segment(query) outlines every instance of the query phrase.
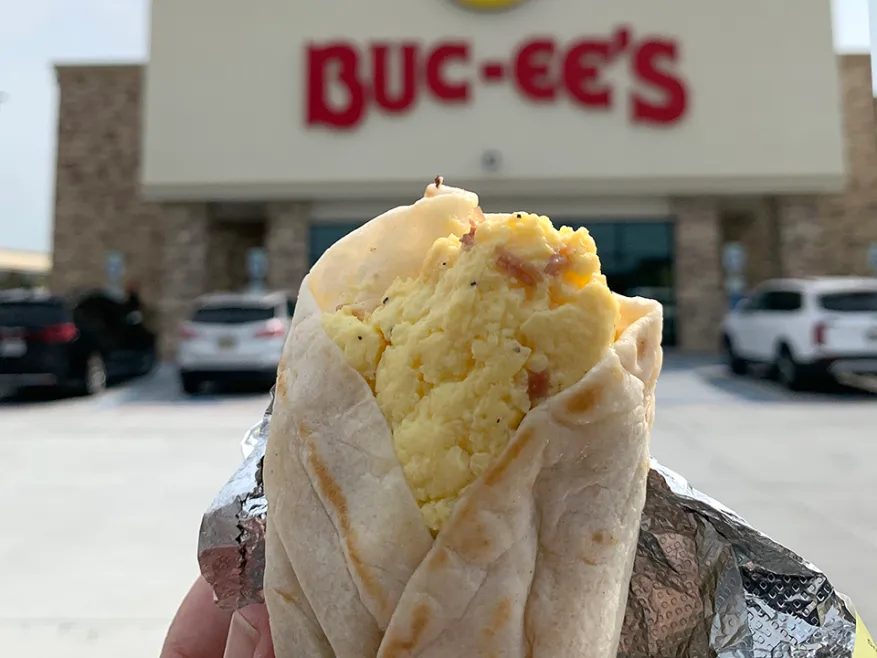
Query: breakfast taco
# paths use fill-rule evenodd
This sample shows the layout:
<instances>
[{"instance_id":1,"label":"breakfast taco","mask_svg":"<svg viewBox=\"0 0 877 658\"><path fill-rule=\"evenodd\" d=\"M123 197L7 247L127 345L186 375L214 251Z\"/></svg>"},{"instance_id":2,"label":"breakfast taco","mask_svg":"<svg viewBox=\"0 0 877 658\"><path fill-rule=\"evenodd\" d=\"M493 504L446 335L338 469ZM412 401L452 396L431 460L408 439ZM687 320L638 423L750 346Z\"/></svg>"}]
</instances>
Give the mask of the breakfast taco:
<instances>
[{"instance_id":1,"label":"breakfast taco","mask_svg":"<svg viewBox=\"0 0 877 658\"><path fill-rule=\"evenodd\" d=\"M317 657L364 658L492 656L550 658L613 657L617 650L646 489L655 386L661 366L662 307L656 302L612 294L601 271L595 243L585 229L555 228L548 218L527 213L483 214L477 196L435 180L422 199L372 220L331 247L304 280L280 367L264 468L264 484L269 506L264 589L278 658Z\"/></svg>"}]
</instances>

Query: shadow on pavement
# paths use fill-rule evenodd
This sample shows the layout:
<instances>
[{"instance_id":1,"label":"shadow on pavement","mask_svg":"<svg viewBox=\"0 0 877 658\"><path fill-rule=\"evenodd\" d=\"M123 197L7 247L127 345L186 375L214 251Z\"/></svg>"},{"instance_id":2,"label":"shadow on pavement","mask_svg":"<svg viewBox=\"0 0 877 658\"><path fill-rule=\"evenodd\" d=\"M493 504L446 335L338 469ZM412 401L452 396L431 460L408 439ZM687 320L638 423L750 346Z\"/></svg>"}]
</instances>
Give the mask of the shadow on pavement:
<instances>
[{"instance_id":1,"label":"shadow on pavement","mask_svg":"<svg viewBox=\"0 0 877 658\"><path fill-rule=\"evenodd\" d=\"M195 395L187 395L181 390L177 368L173 365L165 363L160 365L147 377L127 388L109 402L114 406L126 404L184 404L213 403L230 400L246 401L258 397L266 399L271 387L251 385L244 382L220 387L208 386Z\"/></svg>"},{"instance_id":2,"label":"shadow on pavement","mask_svg":"<svg viewBox=\"0 0 877 658\"><path fill-rule=\"evenodd\" d=\"M730 374L723 365L701 369L699 374L706 383L723 391L749 401L760 402L800 402L804 403L835 402L876 401L877 395L871 392L830 381L816 385L800 391L789 391L773 380L757 373L743 376Z\"/></svg>"},{"instance_id":3,"label":"shadow on pavement","mask_svg":"<svg viewBox=\"0 0 877 658\"><path fill-rule=\"evenodd\" d=\"M74 392L68 389L56 388L38 388L18 390L6 389L0 389L0 410L4 407L17 406L39 405L75 401L98 401L118 395L130 388L140 385L151 377L152 373L120 381L113 381L104 393L91 398L85 395Z\"/></svg>"},{"instance_id":4,"label":"shadow on pavement","mask_svg":"<svg viewBox=\"0 0 877 658\"><path fill-rule=\"evenodd\" d=\"M877 395L871 392L833 382L828 382L811 390L796 392L786 390L776 382L759 373L740 376L731 374L719 357L678 354L670 351L665 354L663 381L669 391L666 395L677 403L684 402L688 398L694 403L711 398L709 391L718 396L714 400L735 400L753 403L817 403L877 401ZM659 380L659 392L662 385Z\"/></svg>"},{"instance_id":5,"label":"shadow on pavement","mask_svg":"<svg viewBox=\"0 0 877 658\"><path fill-rule=\"evenodd\" d=\"M64 392L53 389L34 389L23 391L0 391L0 409L4 406L19 406L41 404L66 400L75 398L73 396Z\"/></svg>"}]
</instances>

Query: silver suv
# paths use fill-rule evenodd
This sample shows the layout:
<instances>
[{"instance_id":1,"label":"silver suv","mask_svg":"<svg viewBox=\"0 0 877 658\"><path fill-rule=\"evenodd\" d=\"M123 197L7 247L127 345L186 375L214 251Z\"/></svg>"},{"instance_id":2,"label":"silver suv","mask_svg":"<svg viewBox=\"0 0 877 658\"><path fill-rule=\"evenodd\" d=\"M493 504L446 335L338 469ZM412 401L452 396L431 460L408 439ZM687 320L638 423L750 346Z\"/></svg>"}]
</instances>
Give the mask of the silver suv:
<instances>
[{"instance_id":1,"label":"silver suv","mask_svg":"<svg viewBox=\"0 0 877 658\"><path fill-rule=\"evenodd\" d=\"M296 302L282 292L267 293L218 293L203 296L196 301L193 316L181 327L177 360L182 388L188 394L197 393L206 383L263 383L267 386L273 384Z\"/></svg>"}]
</instances>

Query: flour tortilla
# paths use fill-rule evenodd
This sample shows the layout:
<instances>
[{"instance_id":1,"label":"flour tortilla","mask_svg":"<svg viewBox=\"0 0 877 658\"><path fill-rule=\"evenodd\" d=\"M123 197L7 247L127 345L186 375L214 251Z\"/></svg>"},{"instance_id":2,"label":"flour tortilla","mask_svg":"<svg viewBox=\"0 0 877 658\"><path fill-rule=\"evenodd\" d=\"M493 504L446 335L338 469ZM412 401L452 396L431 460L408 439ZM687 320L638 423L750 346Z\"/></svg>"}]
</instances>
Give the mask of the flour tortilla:
<instances>
[{"instance_id":1,"label":"flour tortilla","mask_svg":"<svg viewBox=\"0 0 877 658\"><path fill-rule=\"evenodd\" d=\"M391 433L367 383L346 362L341 351L322 330L321 312L351 301L370 304L396 276L415 276L428 247L439 237L468 232L468 213L479 203L474 195L432 185L425 198L412 206L392 210L330 248L302 284L292 328L279 370L264 476L269 507L265 588L277 658L397 658L404 657L615 658L649 472L648 441L654 414L654 388L661 365L661 306L652 300L620 298L622 318L618 340L584 379L530 411L498 461L460 497L454 512L434 541L426 527L394 453ZM354 282L374 284L354 300L346 297Z\"/></svg>"}]
</instances>

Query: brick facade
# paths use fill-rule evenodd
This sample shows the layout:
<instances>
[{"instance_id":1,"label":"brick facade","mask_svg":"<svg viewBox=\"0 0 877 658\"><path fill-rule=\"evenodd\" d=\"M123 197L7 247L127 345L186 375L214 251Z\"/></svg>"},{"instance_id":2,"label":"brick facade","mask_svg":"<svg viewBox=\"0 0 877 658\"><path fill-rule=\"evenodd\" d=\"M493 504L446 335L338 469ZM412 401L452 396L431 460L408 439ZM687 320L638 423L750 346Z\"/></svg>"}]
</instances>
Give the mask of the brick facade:
<instances>
[{"instance_id":1,"label":"brick facade","mask_svg":"<svg viewBox=\"0 0 877 658\"><path fill-rule=\"evenodd\" d=\"M297 291L309 268L309 206L303 203L269 203L266 212L268 224L267 231L268 269L267 283L269 288L293 292Z\"/></svg>"},{"instance_id":2,"label":"brick facade","mask_svg":"<svg viewBox=\"0 0 877 658\"><path fill-rule=\"evenodd\" d=\"M209 235L209 220L207 204L165 204L163 208L166 236L163 252L158 260L162 263L163 270L161 279L162 295L158 303L159 317L160 354L163 359L172 359L176 348L179 326L190 310L192 301L209 290L207 278Z\"/></svg>"},{"instance_id":3,"label":"brick facade","mask_svg":"<svg viewBox=\"0 0 877 658\"><path fill-rule=\"evenodd\" d=\"M266 243L266 227L264 221L214 221L210 222L208 235L207 278L211 290L220 291L230 291L241 290L249 284L249 274L247 270L247 255L250 249L261 247Z\"/></svg>"},{"instance_id":4,"label":"brick facade","mask_svg":"<svg viewBox=\"0 0 877 658\"><path fill-rule=\"evenodd\" d=\"M722 242L720 207L717 200L708 198L684 198L674 200L673 209L676 220L674 232L675 240L675 267L678 344L686 350L694 352L714 352L718 345L716 329L725 310L725 300L721 265L719 256Z\"/></svg>"},{"instance_id":5,"label":"brick facade","mask_svg":"<svg viewBox=\"0 0 877 658\"><path fill-rule=\"evenodd\" d=\"M824 255L827 271L836 274L868 275L867 246L877 240L877 122L875 118L875 101L872 90L871 60L869 55L848 55L841 57L841 86L844 122L844 139L847 163L847 185L843 194L822 197L819 201L819 212L824 229Z\"/></svg>"},{"instance_id":6,"label":"brick facade","mask_svg":"<svg viewBox=\"0 0 877 658\"><path fill-rule=\"evenodd\" d=\"M137 281L154 327L161 332L162 357L172 358L179 323L196 295L212 290L241 288L246 282L246 249L264 244L268 250L268 287L295 291L309 268L309 205L296 200L258 205L261 216L241 219L213 217L207 200L183 204L147 203L140 196L142 66L125 66L63 66L56 68L60 92L54 230L54 266L49 285L60 292L106 284L104 265L108 250L125 254L127 279ZM724 243L739 240L748 248L746 283L750 287L772 276L812 274L867 274L867 245L877 241L877 131L869 55L852 55L839 57L848 179L845 193L816 197L769 197L749 199L675 198L676 292L680 348L691 351L714 351L718 344L718 326L727 305L720 254Z\"/></svg>"},{"instance_id":7,"label":"brick facade","mask_svg":"<svg viewBox=\"0 0 877 658\"><path fill-rule=\"evenodd\" d=\"M163 265L160 257L167 232L162 207L141 201L139 193L140 163L142 68L138 66L103 66L99 67L61 67L56 71L60 90L53 235L54 263L49 284L52 290L65 291L106 285L105 258L109 250L120 251L126 258L126 278L141 283L141 298L148 307L155 307L162 295L160 284Z\"/></svg>"},{"instance_id":8,"label":"brick facade","mask_svg":"<svg viewBox=\"0 0 877 658\"><path fill-rule=\"evenodd\" d=\"M818 199L814 197L780 197L776 204L777 234L779 238L779 249L777 254L781 276L794 277L828 274L824 252L824 228L819 214Z\"/></svg>"}]
</instances>

